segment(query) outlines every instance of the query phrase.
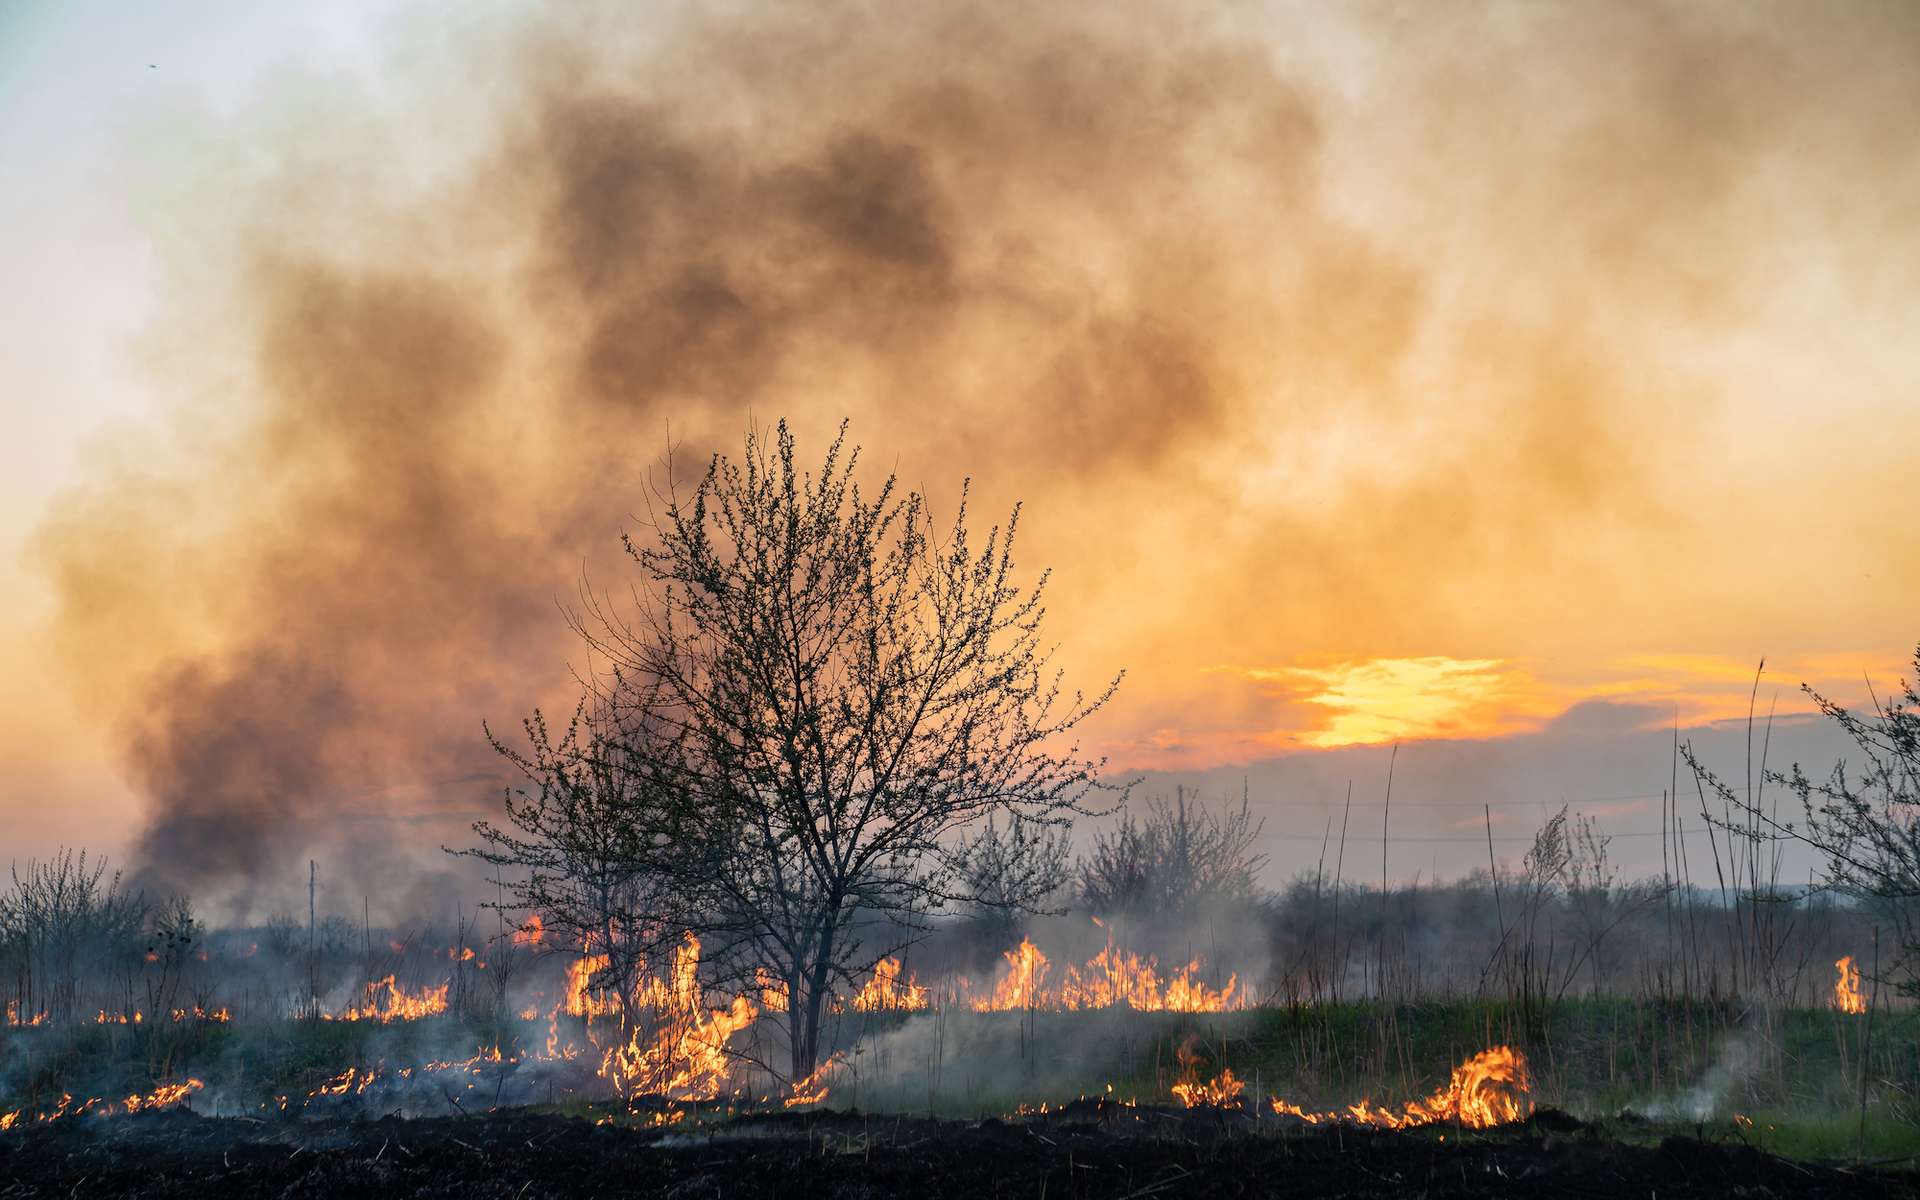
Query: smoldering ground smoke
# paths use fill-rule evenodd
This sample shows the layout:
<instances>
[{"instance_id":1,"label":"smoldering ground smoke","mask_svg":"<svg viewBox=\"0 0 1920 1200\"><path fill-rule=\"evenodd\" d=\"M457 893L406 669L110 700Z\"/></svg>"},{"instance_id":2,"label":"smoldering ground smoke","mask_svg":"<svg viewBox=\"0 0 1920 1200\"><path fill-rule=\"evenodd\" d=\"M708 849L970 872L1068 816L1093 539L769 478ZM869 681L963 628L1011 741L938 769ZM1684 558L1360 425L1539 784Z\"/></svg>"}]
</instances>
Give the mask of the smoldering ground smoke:
<instances>
[{"instance_id":1,"label":"smoldering ground smoke","mask_svg":"<svg viewBox=\"0 0 1920 1200\"><path fill-rule=\"evenodd\" d=\"M1020 497L1034 504L1025 559L1062 569L1053 612L1076 669L1137 668L1111 744L1143 753L1180 710L1236 705L1195 697L1190 646L1236 640L1250 661L1340 627L1380 639L1468 629L1488 563L1518 556L1542 575L1589 569L1623 542L1660 562L1684 516L1663 467L1711 405L1688 378L1646 387L1643 364L1670 360L1669 330L1723 328L1766 266L1727 220L1764 234L1778 223L1750 185L1754 160L1810 153L1796 97L1815 92L1844 111L1879 112L1912 90L1884 60L1901 9L1859 10L1809 39L1675 8L1586 16L1488 10L1481 25L1349 13L1347 34L1391 49L1406 124L1389 146L1413 183L1486 199L1475 218L1388 238L1340 210L1328 180L1355 152L1330 138L1350 100L1285 53L1301 15L1140 4L1033 6L955 2L915 6L749 4L637 16L619 6L429 39L432 82L362 95L341 84L301 82L262 96L261 115L216 136L170 227L180 285L152 351L178 419L98 464L49 516L39 551L63 597L58 636L150 808L138 856L148 879L246 909L297 885L310 847L340 846L335 875L400 909L433 883L414 863L490 800L499 772L478 731L565 696L571 644L555 607L582 575L618 582L617 543L670 436L684 465L778 415L819 436L845 415L878 462L940 489L973 472L991 512ZM1855 200L1880 247L1842 269L1883 275L1917 259L1875 201ZM1852 170L1884 147L1885 124L1834 122L1819 161ZM1855 78L1848 52L1870 47L1881 67Z\"/></svg>"}]
</instances>

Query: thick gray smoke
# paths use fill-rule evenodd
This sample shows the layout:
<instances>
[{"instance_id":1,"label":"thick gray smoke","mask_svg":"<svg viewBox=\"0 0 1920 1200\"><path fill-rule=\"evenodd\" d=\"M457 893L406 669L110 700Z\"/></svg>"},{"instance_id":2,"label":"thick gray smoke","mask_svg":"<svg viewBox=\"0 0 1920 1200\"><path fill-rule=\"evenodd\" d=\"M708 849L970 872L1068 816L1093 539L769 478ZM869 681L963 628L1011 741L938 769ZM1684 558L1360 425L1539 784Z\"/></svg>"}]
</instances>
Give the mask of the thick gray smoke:
<instances>
[{"instance_id":1,"label":"thick gray smoke","mask_svg":"<svg viewBox=\"0 0 1920 1200\"><path fill-rule=\"evenodd\" d=\"M1279 28L1178 5L943 2L928 5L756 4L636 18L627 6L463 34L385 98L307 83L264 97L258 122L221 133L178 197L177 296L151 354L179 401L173 436L131 444L60 503L39 544L64 603L58 635L150 807L138 857L146 878L243 911L300 889L312 848L331 846L329 886L396 912L440 886L414 863L492 801L499 771L479 732L565 696L572 647L555 605L582 576L622 583L613 551L670 436L688 462L781 415L816 436L849 414L874 459L942 492L974 472L989 512L1032 501L1027 561L1061 568L1054 620L1088 678L1131 666L1147 688L1121 730L1149 747L1156 670L1193 663L1192 636L1284 612L1310 638L1340 610L1411 626L1435 610L1422 571L1466 578L1494 554L1554 555L1542 513L1578 523L1651 510L1628 448L1666 402L1616 388L1578 298L1601 292L1662 312L1666 264L1603 254L1627 222L1697 244L1685 311L1715 321L1743 280L1743 247L1706 233L1781 95L1738 91L1772 55L1682 11L1609 12L1609 37L1566 84L1586 151L1558 126L1528 135L1559 157L1515 206L1565 223L1564 262L1526 287L1544 321L1522 329L1479 320L1468 372L1423 377L1442 295L1424 266L1354 230L1324 196L1325 117L1340 99L1278 64ZM1363 487L1330 486L1307 508L1246 507L1245 474L1274 423L1314 440L1351 415L1445 432L1436 450ZM1457 104L1461 164L1497 158L1460 137L1500 139L1505 100L1432 64L1469 42L1481 67L1586 57L1590 22L1490 19L1501 38L1366 19L1372 37L1404 38L1431 110ZM1619 70L1628 81L1685 80L1689 104L1600 89ZM1832 78L1825 41L1789 64L1798 78ZM1863 20L1832 38L1890 41Z\"/></svg>"}]
</instances>

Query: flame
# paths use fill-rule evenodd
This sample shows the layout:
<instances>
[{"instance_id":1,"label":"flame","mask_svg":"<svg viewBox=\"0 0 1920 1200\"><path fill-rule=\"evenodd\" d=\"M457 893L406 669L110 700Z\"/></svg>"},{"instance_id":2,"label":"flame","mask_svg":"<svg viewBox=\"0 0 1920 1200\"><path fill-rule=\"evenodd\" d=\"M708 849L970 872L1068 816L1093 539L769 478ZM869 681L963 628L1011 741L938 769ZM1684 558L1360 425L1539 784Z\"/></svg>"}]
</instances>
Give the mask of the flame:
<instances>
[{"instance_id":1,"label":"flame","mask_svg":"<svg viewBox=\"0 0 1920 1200\"><path fill-rule=\"evenodd\" d=\"M1164 1011L1190 1013L1219 1012L1234 1006L1237 975L1231 976L1225 986L1215 990L1194 978L1200 969L1199 959L1190 962L1175 975L1162 981L1155 958L1117 950L1110 936L1106 947L1083 967L1068 965L1057 988L1045 987L1050 965L1046 956L1025 938L1017 949L1004 953L1009 968L989 997L973 1002L977 1012L1033 1008L1056 1010L1099 1009L1124 1005L1140 1011Z\"/></svg>"},{"instance_id":2,"label":"flame","mask_svg":"<svg viewBox=\"0 0 1920 1200\"><path fill-rule=\"evenodd\" d=\"M1295 1117L1309 1124L1318 1124L1325 1120L1335 1119L1339 1114L1311 1112L1278 1097L1271 1099L1270 1104L1276 1114Z\"/></svg>"},{"instance_id":3,"label":"flame","mask_svg":"<svg viewBox=\"0 0 1920 1200\"><path fill-rule=\"evenodd\" d=\"M990 997L974 1002L976 1011L999 1011L1043 1007L1043 984L1049 965L1046 956L1024 937L1018 948L1002 953L1009 965L1008 973L1001 979Z\"/></svg>"},{"instance_id":4,"label":"flame","mask_svg":"<svg viewBox=\"0 0 1920 1200\"><path fill-rule=\"evenodd\" d=\"M911 975L903 985L898 983L902 966L897 958L882 958L875 964L872 976L852 999L852 1008L862 1012L885 1011L918 1011L926 1009L930 1002L928 990L915 984Z\"/></svg>"},{"instance_id":5,"label":"flame","mask_svg":"<svg viewBox=\"0 0 1920 1200\"><path fill-rule=\"evenodd\" d=\"M789 1004L789 990L787 982L765 967L760 967L755 970L755 987L760 991L763 1005L770 1010L785 1012Z\"/></svg>"},{"instance_id":6,"label":"flame","mask_svg":"<svg viewBox=\"0 0 1920 1200\"><path fill-rule=\"evenodd\" d=\"M609 966L609 956L605 954L583 956L567 967L567 990L562 1006L568 1015L589 1019L616 1015L620 1010L620 997L609 995L595 995L591 990L591 976Z\"/></svg>"},{"instance_id":7,"label":"flame","mask_svg":"<svg viewBox=\"0 0 1920 1200\"><path fill-rule=\"evenodd\" d=\"M1169 1089L1187 1108L1238 1106L1240 1096L1246 1084L1237 1078L1230 1069L1223 1068L1212 1082L1202 1082L1198 1075L1199 1056L1194 1052L1195 1035L1190 1035L1180 1043L1175 1053L1181 1068L1181 1078Z\"/></svg>"},{"instance_id":8,"label":"flame","mask_svg":"<svg viewBox=\"0 0 1920 1200\"><path fill-rule=\"evenodd\" d=\"M450 983L421 989L417 995L409 995L397 983L392 973L368 985L368 1000L364 1006L350 1006L341 1013L324 1018L345 1021L372 1020L387 1022L416 1019L446 1013ZM384 986L385 994L379 991Z\"/></svg>"},{"instance_id":9,"label":"flame","mask_svg":"<svg viewBox=\"0 0 1920 1200\"><path fill-rule=\"evenodd\" d=\"M1231 1069L1223 1069L1213 1081L1204 1083L1195 1078L1175 1083L1170 1090L1188 1108L1207 1106L1218 1107L1236 1105L1246 1085L1234 1075Z\"/></svg>"},{"instance_id":10,"label":"flame","mask_svg":"<svg viewBox=\"0 0 1920 1200\"><path fill-rule=\"evenodd\" d=\"M33 1027L48 1023L48 1015L45 1011L36 1012L31 1017L21 1018L19 1007L17 1000L8 1002L6 1007L5 1020L6 1025L10 1027Z\"/></svg>"},{"instance_id":11,"label":"flame","mask_svg":"<svg viewBox=\"0 0 1920 1200\"><path fill-rule=\"evenodd\" d=\"M364 1092L377 1079L377 1071L371 1069L363 1070L350 1066L347 1070L309 1093L309 1098L332 1095L344 1095L350 1092L357 1095Z\"/></svg>"},{"instance_id":12,"label":"flame","mask_svg":"<svg viewBox=\"0 0 1920 1200\"><path fill-rule=\"evenodd\" d=\"M163 1085L150 1094L143 1096L137 1094L128 1096L124 1102L124 1111L130 1113L167 1106L184 1100L194 1091L202 1089L205 1085L198 1079L191 1078L182 1083Z\"/></svg>"},{"instance_id":13,"label":"flame","mask_svg":"<svg viewBox=\"0 0 1920 1200\"><path fill-rule=\"evenodd\" d=\"M1424 1100L1407 1101L1399 1111L1375 1106L1364 1099L1342 1111L1311 1112L1277 1097L1270 1101L1274 1113L1293 1116L1310 1124L1339 1121L1397 1129L1451 1121L1470 1128L1485 1128L1520 1121L1532 1112L1531 1085L1524 1055L1508 1046L1499 1046L1479 1052L1453 1070L1449 1086Z\"/></svg>"},{"instance_id":14,"label":"flame","mask_svg":"<svg viewBox=\"0 0 1920 1200\"><path fill-rule=\"evenodd\" d=\"M200 1021L227 1022L231 1020L231 1013L225 1006L211 1011L197 1005L190 1009L172 1009L169 1016L173 1022ZM145 1021L144 1012L136 1009L130 1016L123 1012L110 1012L98 1009L95 1024L138 1025ZM30 1024L39 1024L46 1018L44 1013L38 1015Z\"/></svg>"},{"instance_id":15,"label":"flame","mask_svg":"<svg viewBox=\"0 0 1920 1200\"><path fill-rule=\"evenodd\" d=\"M170 1018L177 1023L191 1020L224 1023L231 1020L230 1010L224 1006L215 1010L208 1010L196 1004L192 1009L173 1009Z\"/></svg>"},{"instance_id":16,"label":"flame","mask_svg":"<svg viewBox=\"0 0 1920 1200\"><path fill-rule=\"evenodd\" d=\"M527 946L537 946L542 943L544 935L544 927L542 919L538 914L533 914L512 933L511 942L516 945Z\"/></svg>"},{"instance_id":17,"label":"flame","mask_svg":"<svg viewBox=\"0 0 1920 1200\"><path fill-rule=\"evenodd\" d=\"M788 1109L823 1103L829 1094L829 1076L838 1071L843 1064L843 1057L836 1053L818 1067L812 1074L792 1085L789 1096L782 1101L783 1107Z\"/></svg>"},{"instance_id":18,"label":"flame","mask_svg":"<svg viewBox=\"0 0 1920 1200\"><path fill-rule=\"evenodd\" d=\"M1838 974L1830 1002L1831 1007L1843 1013L1858 1014L1867 1011L1867 1003L1862 991L1860 974L1854 963L1853 957L1849 955L1837 960L1835 964Z\"/></svg>"},{"instance_id":19,"label":"flame","mask_svg":"<svg viewBox=\"0 0 1920 1200\"><path fill-rule=\"evenodd\" d=\"M165 1084L146 1094L133 1093L120 1102L104 1102L98 1097L90 1098L76 1106L72 1094L63 1094L58 1105L51 1111L39 1113L32 1118L33 1123L47 1123L85 1114L103 1117L153 1110L180 1103L205 1086L198 1078L188 1078L185 1082ZM0 1131L8 1130L23 1122L24 1109L0 1115Z\"/></svg>"},{"instance_id":20,"label":"flame","mask_svg":"<svg viewBox=\"0 0 1920 1200\"><path fill-rule=\"evenodd\" d=\"M1117 952L1110 940L1107 946L1081 969L1069 966L1066 981L1061 988L1060 1007L1071 1009L1109 1007L1123 1003L1136 1009L1157 1010L1166 1007L1161 996L1156 964L1150 959L1144 961L1134 954Z\"/></svg>"},{"instance_id":21,"label":"flame","mask_svg":"<svg viewBox=\"0 0 1920 1200\"><path fill-rule=\"evenodd\" d=\"M479 1074L488 1066L521 1062L519 1056L506 1056L497 1044L489 1047L483 1046L467 1059L454 1061L431 1061L420 1065L400 1068L391 1074L401 1079L410 1079L418 1075L452 1072ZM337 1096L360 1096L382 1080L384 1064L367 1067L350 1067L309 1092L304 1103L309 1104L315 1099ZM288 1109L288 1097L280 1096L275 1098L281 1111ZM470 1089L474 1086L470 1081L466 1086Z\"/></svg>"},{"instance_id":22,"label":"flame","mask_svg":"<svg viewBox=\"0 0 1920 1200\"><path fill-rule=\"evenodd\" d=\"M729 1038L757 1018L759 1009L744 996L736 997L726 1009L708 1009L698 977L701 943L690 931L675 955L667 979L652 978L636 988L635 1009L648 1014L649 1020L629 1019L630 1031L625 1041L605 1049L599 1074L608 1079L623 1096L660 1095L679 1100L712 1099L719 1094L732 1066L726 1049Z\"/></svg>"}]
</instances>

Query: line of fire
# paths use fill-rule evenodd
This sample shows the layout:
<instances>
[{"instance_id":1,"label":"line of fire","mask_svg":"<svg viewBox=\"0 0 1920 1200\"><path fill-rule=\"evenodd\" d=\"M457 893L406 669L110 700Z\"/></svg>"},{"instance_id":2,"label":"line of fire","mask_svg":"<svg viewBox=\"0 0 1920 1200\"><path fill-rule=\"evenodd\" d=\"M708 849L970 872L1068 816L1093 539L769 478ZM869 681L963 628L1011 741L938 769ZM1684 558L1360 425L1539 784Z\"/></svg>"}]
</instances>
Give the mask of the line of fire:
<instances>
[{"instance_id":1,"label":"line of fire","mask_svg":"<svg viewBox=\"0 0 1920 1200\"><path fill-rule=\"evenodd\" d=\"M848 1135L848 1122L895 1118L894 1139L997 1137L1020 1128L1041 1144L1213 1146L1218 1139L1403 1138L1465 1154L1571 1136L1600 1147L1690 1124L1699 1145L1780 1146L1798 1101L1856 1113L1855 1152L1902 1137L1914 1115L1912 946L1900 924L1900 773L1775 778L1813 819L1798 837L1831 857L1824 885L1787 886L1777 803L1722 778L1691 744L1672 746L1673 779L1687 765L1715 874L1705 887L1676 787L1662 796L1660 874L1627 878L1598 817L1549 811L1519 861L1501 861L1485 814L1487 870L1459 882L1392 878L1391 803L1400 750L1387 748L1378 881L1355 880L1349 797L1337 838L1329 815L1314 871L1277 890L1263 881L1262 821L1250 796L1140 795L1076 740L1123 682L1069 691L1042 637L1042 586L1014 582L1014 518L980 535L887 478L864 490L845 428L810 468L785 422L657 496L652 526L625 543L643 582L623 601L590 591L567 617L592 662L564 725L534 709L514 735L483 727L506 783L447 861L483 872L488 898L441 923L389 928L320 911L320 860L306 862L306 915L213 925L183 892L151 894L82 851L27 863L0 892L0 1157L90 1130L132 1130L113 1153L131 1156L158 1121L228 1121L222 1168L273 1130L354 1144L368 1122L556 1121L692 1143ZM1915 748L1911 693L1868 723L1834 708L1828 715L1883 756Z\"/></svg>"}]
</instances>

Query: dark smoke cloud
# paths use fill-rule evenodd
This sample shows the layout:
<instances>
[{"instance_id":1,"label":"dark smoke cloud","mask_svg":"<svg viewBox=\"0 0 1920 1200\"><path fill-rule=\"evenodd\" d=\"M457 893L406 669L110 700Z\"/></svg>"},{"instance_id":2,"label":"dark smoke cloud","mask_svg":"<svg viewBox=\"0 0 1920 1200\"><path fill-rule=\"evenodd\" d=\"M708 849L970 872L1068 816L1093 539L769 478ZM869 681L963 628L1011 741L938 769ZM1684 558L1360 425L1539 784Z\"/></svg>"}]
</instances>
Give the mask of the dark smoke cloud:
<instances>
[{"instance_id":1,"label":"dark smoke cloud","mask_svg":"<svg viewBox=\"0 0 1920 1200\"><path fill-rule=\"evenodd\" d=\"M1643 429L1671 406L1623 381L1619 340L1640 336L1587 306L1629 298L1653 315L1720 322L1746 279L1744 248L1711 232L1767 132L1773 70L1832 70L1662 9L1457 26L1360 21L1405 58L1408 128L1453 152L1408 154L1406 177L1436 187L1433 162L1483 166L1495 214L1421 247L1363 232L1328 200L1329 126L1342 101L1275 62L1275 31L1173 5L955 3L901 7L759 4L638 19L619 7L471 37L454 91L423 89L415 111L322 89L230 141L265 153L266 170L213 172L203 192L239 186L186 226L187 280L160 357L195 386L168 445L135 447L70 495L47 525L40 550L64 597L60 635L150 805L139 856L146 878L243 909L282 901L322 846L341 890L399 910L446 886L412 855L458 836L463 817L411 825L391 819L484 808L498 780L478 727L565 697L571 645L555 607L582 575L618 580L615 544L670 433L691 460L782 414L819 436L845 415L878 458L939 489L972 471L991 502L1035 501L1029 559L1065 568L1056 616L1093 673L1131 664L1165 680L1241 637L1256 657L1280 653L1272 624L1310 640L1370 619L1388 639L1462 620L1427 581L1519 553L1551 570L1568 527L1662 513ZM1308 508L1250 495L1244 477L1274 441L1312 440L1350 421L1429 432L1389 472L1342 480ZM1514 279L1531 320L1444 281L1497 243L1496 269L1537 254L1538 276ZM1548 65L1567 72L1565 123L1527 122L1498 78L1536 93ZM1625 253L1637 225L1696 256L1676 301L1665 263ZM1508 144L1554 160L1505 193L1491 167ZM1593 26L1609 33L1597 63L1579 59ZM1636 81L1625 98L1602 86L1623 65Z\"/></svg>"}]
</instances>

